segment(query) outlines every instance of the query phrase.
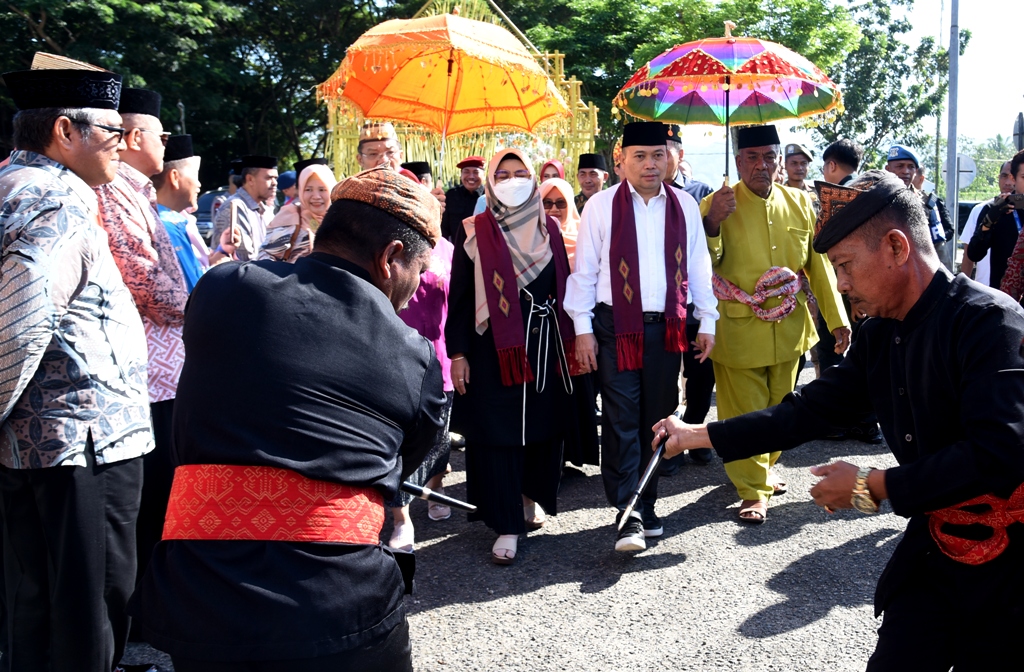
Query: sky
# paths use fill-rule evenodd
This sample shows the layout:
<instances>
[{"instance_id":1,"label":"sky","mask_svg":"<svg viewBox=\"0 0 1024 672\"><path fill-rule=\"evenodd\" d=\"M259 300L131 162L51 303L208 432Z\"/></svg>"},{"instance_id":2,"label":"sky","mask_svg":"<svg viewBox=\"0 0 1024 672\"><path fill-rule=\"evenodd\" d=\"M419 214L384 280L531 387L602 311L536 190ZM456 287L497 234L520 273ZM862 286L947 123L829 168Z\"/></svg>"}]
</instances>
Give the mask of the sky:
<instances>
[{"instance_id":1,"label":"sky","mask_svg":"<svg viewBox=\"0 0 1024 672\"><path fill-rule=\"evenodd\" d=\"M959 3L959 27L973 32L970 43L959 63L958 127L957 134L981 141L999 134L1012 137L1014 120L1019 112L1024 112L1024 80L1015 76L1013 65L1019 20L1024 13L1012 8L1018 3L1014 0L964 0ZM695 169L695 177L717 188L722 182L725 162L724 130L710 127L684 127L683 139L687 157ZM910 16L914 27L906 39L914 46L926 35L939 36L941 15L942 45L949 45L951 0L916 0ZM814 147L809 133L789 133L787 129L782 135L782 142L805 142ZM924 121L925 129L934 129L934 118ZM942 134L947 134L947 119L943 117ZM820 167L820 154L816 164Z\"/></svg>"}]
</instances>

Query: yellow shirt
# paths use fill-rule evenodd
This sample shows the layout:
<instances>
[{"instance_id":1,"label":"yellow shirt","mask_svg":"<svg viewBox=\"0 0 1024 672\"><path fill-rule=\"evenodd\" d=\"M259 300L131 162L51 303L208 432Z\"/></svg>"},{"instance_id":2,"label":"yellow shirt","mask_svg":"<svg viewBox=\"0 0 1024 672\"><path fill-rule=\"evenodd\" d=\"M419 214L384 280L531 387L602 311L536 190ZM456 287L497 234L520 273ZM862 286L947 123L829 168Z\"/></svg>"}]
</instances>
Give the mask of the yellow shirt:
<instances>
[{"instance_id":1,"label":"yellow shirt","mask_svg":"<svg viewBox=\"0 0 1024 672\"><path fill-rule=\"evenodd\" d=\"M714 271L751 295L758 279L772 266L786 267L797 273L803 269L830 331L850 324L836 287L836 281L832 265L825 256L812 250L815 214L811 199L805 192L775 184L766 200L761 198L740 182L735 185L737 208L721 225L719 236L707 238ZM797 294L798 306L788 317L776 322L766 322L755 316L750 307L735 300L720 300L716 342L712 357L717 363L734 368L755 368L769 366L796 359L818 341L816 328L806 307L807 297L802 290ZM702 200L700 207L703 217L710 211L712 194ZM769 298L762 306L768 308L780 305L782 298Z\"/></svg>"}]
</instances>

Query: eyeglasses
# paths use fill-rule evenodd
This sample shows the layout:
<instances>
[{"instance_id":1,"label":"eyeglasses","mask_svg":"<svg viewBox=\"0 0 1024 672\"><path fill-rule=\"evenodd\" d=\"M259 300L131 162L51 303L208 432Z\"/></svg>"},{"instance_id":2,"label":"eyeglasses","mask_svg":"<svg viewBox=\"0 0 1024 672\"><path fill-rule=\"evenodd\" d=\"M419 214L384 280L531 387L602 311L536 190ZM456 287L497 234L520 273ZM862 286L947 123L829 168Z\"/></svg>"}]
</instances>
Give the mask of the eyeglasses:
<instances>
[{"instance_id":1,"label":"eyeglasses","mask_svg":"<svg viewBox=\"0 0 1024 672\"><path fill-rule=\"evenodd\" d=\"M171 134L170 132L158 132L147 128L137 127L140 132L145 132L152 133L159 136L161 142L165 147Z\"/></svg>"},{"instance_id":2,"label":"eyeglasses","mask_svg":"<svg viewBox=\"0 0 1024 672\"><path fill-rule=\"evenodd\" d=\"M90 126L102 129L111 133L117 134L118 138L118 144L122 141L124 136L128 131L124 128L100 124L78 119L69 119L73 123L86 126Z\"/></svg>"},{"instance_id":3,"label":"eyeglasses","mask_svg":"<svg viewBox=\"0 0 1024 672\"><path fill-rule=\"evenodd\" d=\"M379 160L382 156L389 160L393 158L398 155L398 150L388 150L382 153L366 153L360 152L360 154L366 158L371 161Z\"/></svg>"},{"instance_id":4,"label":"eyeglasses","mask_svg":"<svg viewBox=\"0 0 1024 672\"><path fill-rule=\"evenodd\" d=\"M548 200L546 199L542 201L544 209L556 208L560 210L567 208L567 203L564 199L560 199L556 201Z\"/></svg>"},{"instance_id":5,"label":"eyeglasses","mask_svg":"<svg viewBox=\"0 0 1024 672\"><path fill-rule=\"evenodd\" d=\"M507 181L513 177L520 179L528 179L532 177L531 173L527 170L516 170L513 174L506 170L499 170L494 173L494 181L497 183L501 183Z\"/></svg>"}]
</instances>

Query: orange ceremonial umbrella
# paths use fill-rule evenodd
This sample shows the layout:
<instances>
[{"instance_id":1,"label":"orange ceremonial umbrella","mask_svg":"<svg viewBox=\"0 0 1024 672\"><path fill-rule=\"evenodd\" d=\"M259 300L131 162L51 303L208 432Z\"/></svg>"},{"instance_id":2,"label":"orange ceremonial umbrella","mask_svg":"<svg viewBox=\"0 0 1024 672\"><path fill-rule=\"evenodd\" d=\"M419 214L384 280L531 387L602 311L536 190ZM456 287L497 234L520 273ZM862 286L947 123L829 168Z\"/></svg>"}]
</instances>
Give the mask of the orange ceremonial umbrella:
<instances>
[{"instance_id":1,"label":"orange ceremonial umbrella","mask_svg":"<svg viewBox=\"0 0 1024 672\"><path fill-rule=\"evenodd\" d=\"M553 83L524 45L505 29L495 24L468 19L454 14L442 14L405 20L399 19L387 21L366 32L347 50L345 59L332 77L318 87L320 98L329 98L339 95L359 108L365 118L405 122L423 127L446 137L464 133L490 131L523 131L532 133L545 121L569 116L568 107Z\"/></svg>"}]
</instances>

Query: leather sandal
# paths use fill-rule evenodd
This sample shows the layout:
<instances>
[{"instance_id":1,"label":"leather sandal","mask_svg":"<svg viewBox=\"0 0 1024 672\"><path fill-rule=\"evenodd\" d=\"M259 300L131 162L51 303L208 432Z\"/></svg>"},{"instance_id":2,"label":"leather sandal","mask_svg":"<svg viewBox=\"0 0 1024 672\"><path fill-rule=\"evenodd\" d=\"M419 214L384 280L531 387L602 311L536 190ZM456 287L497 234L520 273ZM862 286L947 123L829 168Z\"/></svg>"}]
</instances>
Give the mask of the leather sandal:
<instances>
[{"instance_id":1,"label":"leather sandal","mask_svg":"<svg viewBox=\"0 0 1024 672\"><path fill-rule=\"evenodd\" d=\"M767 515L767 504L762 500L742 500L738 514L739 520L745 524L759 525L765 522Z\"/></svg>"},{"instance_id":2,"label":"leather sandal","mask_svg":"<svg viewBox=\"0 0 1024 672\"><path fill-rule=\"evenodd\" d=\"M518 539L518 535L500 535L492 547L492 563L500 565L509 565L513 564L516 555Z\"/></svg>"},{"instance_id":3,"label":"leather sandal","mask_svg":"<svg viewBox=\"0 0 1024 672\"><path fill-rule=\"evenodd\" d=\"M776 481L772 483L773 491L773 495L778 496L785 495L788 491L788 483L781 481Z\"/></svg>"},{"instance_id":4,"label":"leather sandal","mask_svg":"<svg viewBox=\"0 0 1024 672\"><path fill-rule=\"evenodd\" d=\"M529 504L524 504L524 518L526 526L528 530L535 530L540 529L546 524L546 515L542 508L533 501Z\"/></svg>"}]
</instances>

